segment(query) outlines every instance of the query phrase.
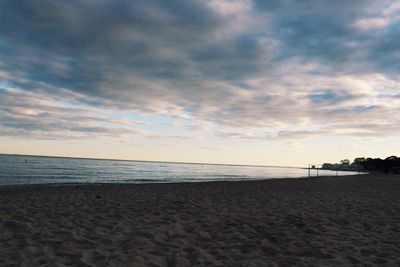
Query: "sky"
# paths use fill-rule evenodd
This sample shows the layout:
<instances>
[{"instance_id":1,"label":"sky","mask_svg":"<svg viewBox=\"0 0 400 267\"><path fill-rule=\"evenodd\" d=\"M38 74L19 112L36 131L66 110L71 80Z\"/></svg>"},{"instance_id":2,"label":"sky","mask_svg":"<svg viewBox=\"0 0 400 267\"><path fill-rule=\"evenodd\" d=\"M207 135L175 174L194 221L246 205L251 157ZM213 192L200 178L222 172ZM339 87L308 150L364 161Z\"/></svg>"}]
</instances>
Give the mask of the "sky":
<instances>
[{"instance_id":1,"label":"sky","mask_svg":"<svg viewBox=\"0 0 400 267\"><path fill-rule=\"evenodd\" d=\"M362 156L383 158L400 154L400 141L400 1L352 0L321 1L313 0L151 0L147 1L125 0L76 0L64 1L42 0L0 0L0 153L8 153L187 162L304 166Z\"/></svg>"}]
</instances>

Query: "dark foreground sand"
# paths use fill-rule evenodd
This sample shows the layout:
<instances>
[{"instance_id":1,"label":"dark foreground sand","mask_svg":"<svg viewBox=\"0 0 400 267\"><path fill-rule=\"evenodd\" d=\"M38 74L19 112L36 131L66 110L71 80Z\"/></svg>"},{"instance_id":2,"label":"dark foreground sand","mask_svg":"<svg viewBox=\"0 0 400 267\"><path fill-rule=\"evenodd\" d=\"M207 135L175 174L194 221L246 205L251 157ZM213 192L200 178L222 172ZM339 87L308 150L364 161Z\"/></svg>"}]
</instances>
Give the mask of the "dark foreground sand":
<instances>
[{"instance_id":1,"label":"dark foreground sand","mask_svg":"<svg viewBox=\"0 0 400 267\"><path fill-rule=\"evenodd\" d=\"M400 266L400 176L368 175L357 177L343 177L273 180L250 182L226 182L183 184L89 186L68 186L58 187L44 186L0 189L0 266L20 265L25 266L62 266L66 265L81 266L345 266L353 265L366 266Z\"/></svg>"}]
</instances>

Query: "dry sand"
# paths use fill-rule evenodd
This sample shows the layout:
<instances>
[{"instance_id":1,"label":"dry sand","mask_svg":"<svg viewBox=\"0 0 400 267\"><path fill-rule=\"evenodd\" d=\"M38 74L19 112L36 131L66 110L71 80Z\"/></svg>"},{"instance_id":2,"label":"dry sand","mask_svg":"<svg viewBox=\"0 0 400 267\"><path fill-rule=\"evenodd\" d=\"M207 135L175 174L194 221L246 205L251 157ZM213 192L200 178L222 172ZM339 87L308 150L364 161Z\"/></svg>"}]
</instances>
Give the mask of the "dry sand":
<instances>
[{"instance_id":1,"label":"dry sand","mask_svg":"<svg viewBox=\"0 0 400 267\"><path fill-rule=\"evenodd\" d=\"M0 266L20 265L25 266L183 266L347 266L351 265L368 266L400 266L400 176L367 175L358 177L341 177L273 180L246 182L224 182L180 184L61 186L47 186L0 188Z\"/></svg>"}]
</instances>

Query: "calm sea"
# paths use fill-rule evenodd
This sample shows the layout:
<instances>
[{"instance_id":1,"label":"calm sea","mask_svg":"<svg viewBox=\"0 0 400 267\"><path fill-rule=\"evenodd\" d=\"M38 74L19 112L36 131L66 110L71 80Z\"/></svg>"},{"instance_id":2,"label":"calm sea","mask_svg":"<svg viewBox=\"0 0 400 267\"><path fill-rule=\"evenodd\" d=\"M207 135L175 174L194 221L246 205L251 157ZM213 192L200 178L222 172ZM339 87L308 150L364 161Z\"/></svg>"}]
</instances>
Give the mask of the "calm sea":
<instances>
[{"instance_id":1,"label":"calm sea","mask_svg":"<svg viewBox=\"0 0 400 267\"><path fill-rule=\"evenodd\" d=\"M107 183L153 183L176 182L224 181L253 180L271 178L285 178L306 177L308 170L300 168L270 167L225 165L195 164L135 161L71 158L32 156L10 155L0 155L0 185L48 184ZM336 175L335 171L319 170L319 175L330 176ZM358 174L354 172L338 172L338 175L343 175ZM311 169L311 175L316 177L317 171Z\"/></svg>"}]
</instances>

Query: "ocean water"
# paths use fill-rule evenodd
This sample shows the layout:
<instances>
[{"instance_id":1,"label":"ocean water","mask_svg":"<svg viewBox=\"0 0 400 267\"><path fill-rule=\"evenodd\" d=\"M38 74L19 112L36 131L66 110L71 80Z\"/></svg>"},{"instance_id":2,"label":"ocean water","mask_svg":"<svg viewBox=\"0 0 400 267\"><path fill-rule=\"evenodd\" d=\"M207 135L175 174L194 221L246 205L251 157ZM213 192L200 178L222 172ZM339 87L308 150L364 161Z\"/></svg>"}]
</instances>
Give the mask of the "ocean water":
<instances>
[{"instance_id":1,"label":"ocean water","mask_svg":"<svg viewBox=\"0 0 400 267\"><path fill-rule=\"evenodd\" d=\"M34 156L10 155L0 155L0 185L52 184L104 183L154 183L177 182L223 181L252 180L274 178L287 178L308 177L308 170L300 168L278 167L198 164L154 162L90 159ZM319 176L336 176L336 171L319 170ZM357 174L356 172L338 172L338 175L344 175ZM311 169L311 176L317 176L317 171Z\"/></svg>"}]
</instances>

